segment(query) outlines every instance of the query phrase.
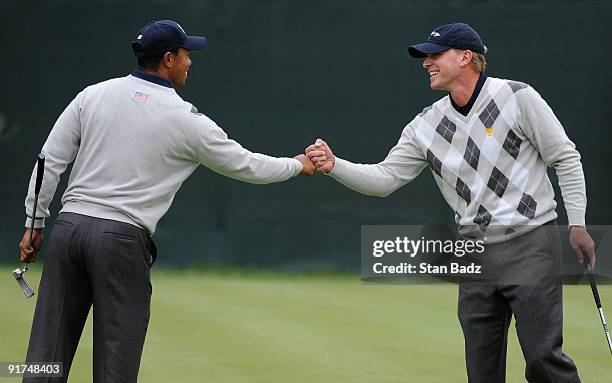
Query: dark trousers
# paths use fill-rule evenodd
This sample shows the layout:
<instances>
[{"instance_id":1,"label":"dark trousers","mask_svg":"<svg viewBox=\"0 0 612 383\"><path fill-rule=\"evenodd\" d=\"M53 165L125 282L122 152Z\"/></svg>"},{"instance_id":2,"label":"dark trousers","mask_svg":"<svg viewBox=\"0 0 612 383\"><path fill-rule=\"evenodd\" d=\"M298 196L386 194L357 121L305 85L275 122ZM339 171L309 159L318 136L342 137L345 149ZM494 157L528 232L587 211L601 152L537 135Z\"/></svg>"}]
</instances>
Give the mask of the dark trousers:
<instances>
[{"instance_id":1,"label":"dark trousers","mask_svg":"<svg viewBox=\"0 0 612 383\"><path fill-rule=\"evenodd\" d=\"M580 383L576 367L571 359L562 352L562 330L563 324L562 287L559 279L551 275L545 276L534 273L543 263L556 262L560 249L559 233L556 225L548 225L536 229L522 236L501 244L488 245L485 256L498 261L497 265L508 273L521 273L529 275L521 285L482 285L465 283L460 285L459 294L458 314L464 334L467 372L469 383L505 383L507 337L512 314L515 318L517 334L526 363L525 378L532 383Z\"/></svg>"},{"instance_id":2,"label":"dark trousers","mask_svg":"<svg viewBox=\"0 0 612 383\"><path fill-rule=\"evenodd\" d=\"M46 247L45 260L32 327L26 361L31 362L64 362L64 378L24 378L23 382L66 382L72 361L90 308L93 303L93 330L94 334L93 381L97 383L120 382L136 382L146 333L150 315L150 302L152 290L150 279L150 268L156 255L155 246L145 231L129 224L70 213L61 213L55 223Z\"/></svg>"}]
</instances>

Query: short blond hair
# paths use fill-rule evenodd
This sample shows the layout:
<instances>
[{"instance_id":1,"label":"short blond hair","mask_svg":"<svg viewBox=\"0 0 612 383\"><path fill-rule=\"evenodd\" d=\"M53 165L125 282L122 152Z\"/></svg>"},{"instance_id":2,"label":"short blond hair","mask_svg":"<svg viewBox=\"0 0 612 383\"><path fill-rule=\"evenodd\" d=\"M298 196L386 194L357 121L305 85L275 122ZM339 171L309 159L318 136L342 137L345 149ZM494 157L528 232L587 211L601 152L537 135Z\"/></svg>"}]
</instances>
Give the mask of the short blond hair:
<instances>
[{"instance_id":1,"label":"short blond hair","mask_svg":"<svg viewBox=\"0 0 612 383\"><path fill-rule=\"evenodd\" d=\"M474 68L477 72L481 73L485 72L486 67L487 65L485 55L480 53L474 52L472 52L472 63Z\"/></svg>"}]
</instances>

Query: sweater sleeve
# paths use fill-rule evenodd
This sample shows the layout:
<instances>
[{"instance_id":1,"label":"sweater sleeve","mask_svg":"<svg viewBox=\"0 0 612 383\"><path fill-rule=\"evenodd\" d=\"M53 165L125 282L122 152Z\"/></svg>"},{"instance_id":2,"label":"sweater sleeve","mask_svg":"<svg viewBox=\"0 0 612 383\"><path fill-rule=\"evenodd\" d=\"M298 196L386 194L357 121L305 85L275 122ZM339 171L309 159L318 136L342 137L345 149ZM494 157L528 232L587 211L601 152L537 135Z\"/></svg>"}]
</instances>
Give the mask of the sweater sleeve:
<instances>
[{"instance_id":1,"label":"sweater sleeve","mask_svg":"<svg viewBox=\"0 0 612 383\"><path fill-rule=\"evenodd\" d=\"M303 169L301 162L293 158L279 158L251 152L243 147L237 142L229 138L225 132L213 121L204 115L197 113L192 113L193 124L192 129L193 138L190 143L192 153L196 161L222 175L245 182L256 184L264 184L284 181L301 173Z\"/></svg>"},{"instance_id":2,"label":"sweater sleeve","mask_svg":"<svg viewBox=\"0 0 612 383\"><path fill-rule=\"evenodd\" d=\"M520 112L519 121L520 127L540 154L547 165L555 168L568 218L569 225L585 226L585 215L587 203L585 181L581 161L581 157L574 144L567 136L561 124L545 100L530 86L516 93Z\"/></svg>"},{"instance_id":3,"label":"sweater sleeve","mask_svg":"<svg viewBox=\"0 0 612 383\"><path fill-rule=\"evenodd\" d=\"M360 193L375 196L385 197L402 186L416 178L427 165L427 161L417 144L413 125L414 121L404 129L398 142L390 151L386 158L378 164L363 164L353 163L336 157L335 165L329 175L345 186Z\"/></svg>"},{"instance_id":4,"label":"sweater sleeve","mask_svg":"<svg viewBox=\"0 0 612 383\"><path fill-rule=\"evenodd\" d=\"M39 194L34 228L40 228L44 227L45 218L50 216L49 206L55 193L61 175L75 158L79 148L81 136L80 111L85 90L77 95L61 114L54 125L41 151L45 156L45 170L43 180ZM37 165L35 165L30 180L27 197L25 201L26 213L26 227L30 227L35 196L34 192L37 172Z\"/></svg>"}]
</instances>

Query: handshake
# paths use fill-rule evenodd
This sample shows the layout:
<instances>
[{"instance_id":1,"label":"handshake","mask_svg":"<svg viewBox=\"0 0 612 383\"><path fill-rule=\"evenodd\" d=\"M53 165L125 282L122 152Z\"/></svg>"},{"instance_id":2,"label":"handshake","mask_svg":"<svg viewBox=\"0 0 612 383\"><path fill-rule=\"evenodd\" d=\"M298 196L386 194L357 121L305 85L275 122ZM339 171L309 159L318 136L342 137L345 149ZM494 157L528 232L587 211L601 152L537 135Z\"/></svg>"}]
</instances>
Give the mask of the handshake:
<instances>
[{"instance_id":1,"label":"handshake","mask_svg":"<svg viewBox=\"0 0 612 383\"><path fill-rule=\"evenodd\" d=\"M315 171L323 173L327 173L331 172L335 164L335 157L326 142L319 138L315 141L316 142L305 149L305 153L294 157L302 163L303 169L300 175L308 176L312 176Z\"/></svg>"}]
</instances>

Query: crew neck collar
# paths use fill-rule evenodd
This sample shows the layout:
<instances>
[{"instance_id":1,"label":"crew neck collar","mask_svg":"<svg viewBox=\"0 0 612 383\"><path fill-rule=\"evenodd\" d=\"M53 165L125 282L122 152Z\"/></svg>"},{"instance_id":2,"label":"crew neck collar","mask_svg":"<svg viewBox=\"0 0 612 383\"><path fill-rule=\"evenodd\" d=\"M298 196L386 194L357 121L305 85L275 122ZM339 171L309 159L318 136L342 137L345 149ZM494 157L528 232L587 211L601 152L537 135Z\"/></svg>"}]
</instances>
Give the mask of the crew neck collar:
<instances>
[{"instance_id":1,"label":"crew neck collar","mask_svg":"<svg viewBox=\"0 0 612 383\"><path fill-rule=\"evenodd\" d=\"M159 85L170 88L173 88L173 85L171 81L165 78L149 73L146 72L140 69L136 69L130 74L133 76L142 79L146 81L152 82Z\"/></svg>"}]
</instances>

